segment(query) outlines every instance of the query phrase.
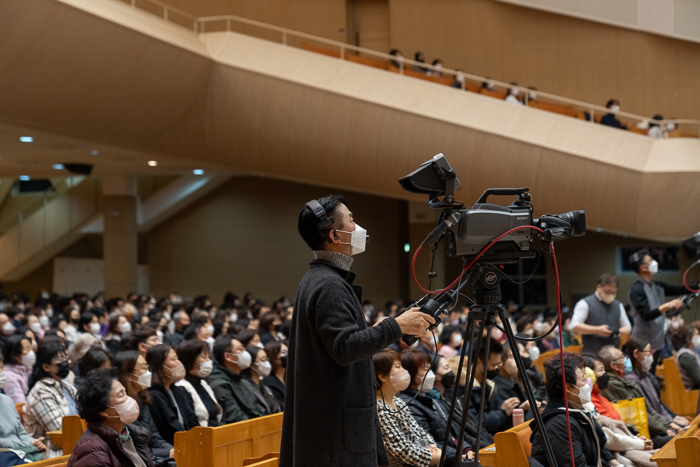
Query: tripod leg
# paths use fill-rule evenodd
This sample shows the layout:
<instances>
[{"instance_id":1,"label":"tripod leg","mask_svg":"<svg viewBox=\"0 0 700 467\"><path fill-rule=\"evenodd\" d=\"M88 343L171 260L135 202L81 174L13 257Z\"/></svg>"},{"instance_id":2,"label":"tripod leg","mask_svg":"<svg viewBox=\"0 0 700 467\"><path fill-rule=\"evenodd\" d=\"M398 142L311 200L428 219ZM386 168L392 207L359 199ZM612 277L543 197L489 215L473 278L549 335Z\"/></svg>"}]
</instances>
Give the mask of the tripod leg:
<instances>
[{"instance_id":1,"label":"tripod leg","mask_svg":"<svg viewBox=\"0 0 700 467\"><path fill-rule=\"evenodd\" d=\"M450 409L447 421L446 435L443 444L441 457L439 466L443 467L446 457L446 452L450 438L451 426L458 398L458 388L466 353L466 342L470 339L473 332L473 320L467 320L466 328L462 346L454 390L450 404ZM467 380L469 377L469 372L467 367Z\"/></svg>"},{"instance_id":2,"label":"tripod leg","mask_svg":"<svg viewBox=\"0 0 700 467\"><path fill-rule=\"evenodd\" d=\"M556 460L549 439L545 434L545 430L541 415L537 408L537 404L531 389L523 362L517 347L517 343L508 320L508 315L505 309L501 309L499 314L518 370L518 372L522 379L528 401L529 401L531 409L544 449L550 467L557 467Z\"/></svg>"},{"instance_id":3,"label":"tripod leg","mask_svg":"<svg viewBox=\"0 0 700 467\"><path fill-rule=\"evenodd\" d=\"M479 411L480 416L478 420L477 429L477 434L480 436L476 439L475 454L475 458L478 462L480 443L480 437L483 428L483 417L486 399L486 391L487 387L486 380L486 376L490 354L490 345L485 345L485 354L483 364L483 368L481 386L481 397ZM486 340L491 339L490 335L493 325L490 323L487 328Z\"/></svg>"}]
</instances>

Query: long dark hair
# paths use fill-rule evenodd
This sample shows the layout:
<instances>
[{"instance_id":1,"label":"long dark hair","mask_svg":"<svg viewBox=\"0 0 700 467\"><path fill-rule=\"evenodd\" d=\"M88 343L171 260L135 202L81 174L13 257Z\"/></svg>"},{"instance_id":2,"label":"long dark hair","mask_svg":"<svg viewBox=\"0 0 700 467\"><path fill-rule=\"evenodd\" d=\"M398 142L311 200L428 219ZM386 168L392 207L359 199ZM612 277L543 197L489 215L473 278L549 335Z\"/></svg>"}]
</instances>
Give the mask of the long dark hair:
<instances>
[{"instance_id":1,"label":"long dark hair","mask_svg":"<svg viewBox=\"0 0 700 467\"><path fill-rule=\"evenodd\" d=\"M2 352L5 364L18 365L22 364L16 362L16 357L21 357L23 350L23 346L22 341L25 340L29 341L31 343L30 339L26 335L22 334L14 334L8 338L3 347Z\"/></svg>"},{"instance_id":2,"label":"long dark hair","mask_svg":"<svg viewBox=\"0 0 700 467\"><path fill-rule=\"evenodd\" d=\"M261 352L267 355L264 349L259 348L254 346L248 346L246 349L251 356L251 363L250 367L246 369L241 372L247 379L252 380L252 367L255 363L258 354ZM263 397L267 400L268 404L272 407L277 403L274 397L267 388L266 384L263 382L263 378L259 376L259 383L260 391Z\"/></svg>"},{"instance_id":3,"label":"long dark hair","mask_svg":"<svg viewBox=\"0 0 700 467\"><path fill-rule=\"evenodd\" d=\"M164 387L167 378L164 372L163 365L168 356L172 346L165 344L159 344L148 349L146 356L146 360L152 373L151 387L154 388Z\"/></svg>"},{"instance_id":4,"label":"long dark hair","mask_svg":"<svg viewBox=\"0 0 700 467\"><path fill-rule=\"evenodd\" d=\"M40 345L36 353L36 361L33 367L29 383L29 390L31 390L38 381L45 378L51 378L51 374L43 369L43 364L51 364L54 357L66 353L66 348L61 344L54 342L50 342Z\"/></svg>"},{"instance_id":5,"label":"long dark hair","mask_svg":"<svg viewBox=\"0 0 700 467\"><path fill-rule=\"evenodd\" d=\"M124 387L126 390L128 395L136 400L139 404L143 403L150 404L151 400L149 393L145 388L138 391L134 388L133 383L130 377L133 372L138 359L141 354L135 350L120 351L114 358L113 365L118 372L117 376L119 381Z\"/></svg>"},{"instance_id":6,"label":"long dark hair","mask_svg":"<svg viewBox=\"0 0 700 467\"><path fill-rule=\"evenodd\" d=\"M641 377L645 377L646 373L643 369L642 364L635 358L634 353L636 349L641 353L648 343L637 337L630 337L627 341L622 348L622 350L626 356L630 359L633 367L633 371Z\"/></svg>"}]
</instances>

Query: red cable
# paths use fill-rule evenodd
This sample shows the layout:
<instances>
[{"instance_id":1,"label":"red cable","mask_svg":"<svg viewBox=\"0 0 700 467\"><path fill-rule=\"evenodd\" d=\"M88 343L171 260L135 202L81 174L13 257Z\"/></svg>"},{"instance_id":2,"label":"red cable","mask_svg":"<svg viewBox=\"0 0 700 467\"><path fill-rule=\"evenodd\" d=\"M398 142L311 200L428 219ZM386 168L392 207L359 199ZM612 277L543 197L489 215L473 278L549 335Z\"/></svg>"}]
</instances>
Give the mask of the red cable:
<instances>
[{"instance_id":1,"label":"red cable","mask_svg":"<svg viewBox=\"0 0 700 467\"><path fill-rule=\"evenodd\" d=\"M571 459L571 467L575 466L575 458L573 449L568 401L566 386L566 380L564 364L563 331L562 333L562 319L561 302L559 278L556 257L553 242L550 242L550 248L553 259L553 264L556 280L557 287L558 319L560 350L560 357L563 389L566 413L568 434Z\"/></svg>"},{"instance_id":2,"label":"red cable","mask_svg":"<svg viewBox=\"0 0 700 467\"><path fill-rule=\"evenodd\" d=\"M685 272L683 276L683 284L687 290L691 292L692 293L699 293L700 289L692 289L688 284L686 278L687 275L690 270L691 269L700 262L696 262L688 268Z\"/></svg>"}]
</instances>

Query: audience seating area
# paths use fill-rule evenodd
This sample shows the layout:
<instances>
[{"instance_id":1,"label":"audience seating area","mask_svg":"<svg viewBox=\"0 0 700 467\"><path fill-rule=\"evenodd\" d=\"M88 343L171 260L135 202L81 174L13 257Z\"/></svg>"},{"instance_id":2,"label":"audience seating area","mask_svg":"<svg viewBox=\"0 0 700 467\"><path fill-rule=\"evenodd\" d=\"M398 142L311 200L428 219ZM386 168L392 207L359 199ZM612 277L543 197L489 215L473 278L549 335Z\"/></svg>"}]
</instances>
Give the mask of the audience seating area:
<instances>
[{"instance_id":1,"label":"audience seating area","mask_svg":"<svg viewBox=\"0 0 700 467\"><path fill-rule=\"evenodd\" d=\"M691 418L694 416L697 410L698 400L700 394L700 390L687 390L684 385L675 358L666 358L663 363L665 388L661 392L661 401L665 404L673 411L678 414Z\"/></svg>"},{"instance_id":2,"label":"audience seating area","mask_svg":"<svg viewBox=\"0 0 700 467\"><path fill-rule=\"evenodd\" d=\"M528 457L531 453L531 447L530 438L532 431L530 428L530 420L506 431L496 434L494 438L496 442L492 445L481 449L479 453L482 466L497 467L529 467Z\"/></svg>"},{"instance_id":3,"label":"audience seating area","mask_svg":"<svg viewBox=\"0 0 700 467\"><path fill-rule=\"evenodd\" d=\"M694 467L698 465L700 457L700 414L691 423L689 428L675 437L650 458L656 462L659 467Z\"/></svg>"}]
</instances>

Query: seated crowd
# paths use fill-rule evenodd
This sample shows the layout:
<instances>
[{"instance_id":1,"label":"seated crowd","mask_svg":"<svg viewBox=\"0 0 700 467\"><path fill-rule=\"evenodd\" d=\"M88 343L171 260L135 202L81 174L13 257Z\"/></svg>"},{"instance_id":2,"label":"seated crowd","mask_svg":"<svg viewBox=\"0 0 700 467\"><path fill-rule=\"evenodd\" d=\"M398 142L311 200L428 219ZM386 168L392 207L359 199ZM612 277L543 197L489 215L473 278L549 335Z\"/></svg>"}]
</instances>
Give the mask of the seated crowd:
<instances>
[{"instance_id":1,"label":"seated crowd","mask_svg":"<svg viewBox=\"0 0 700 467\"><path fill-rule=\"evenodd\" d=\"M62 455L61 447L52 444L48 432L61 430L63 416L78 415L87 422L88 429L74 449L69 465L166 465L173 461L175 433L199 426L214 427L281 412L284 407L287 342L293 307L284 297L269 308L248 294L242 302L230 292L220 307L214 306L208 296L198 297L190 305L175 294L160 300L147 296L108 300L104 296L44 297L32 303L19 293L0 315L2 355L0 405L6 416L0 422L0 447L20 452L29 461ZM576 465L596 465L599 457L605 465L646 465L653 449L663 446L689 422L673 412L660 401L658 381L650 371L652 359L649 344L631 337L622 348L605 346L595 355L565 353L564 368L557 358L545 362L545 376L534 365L542 352L561 348L557 332L548 333L556 324L556 312L529 313L507 304L518 338L543 337L538 341L517 341L517 350L526 370L520 374L504 334L495 327L476 353L475 386L467 405L463 404L466 380L455 376L463 346L477 339L463 336L468 309L455 307L437 331L428 331L411 347L400 341L372 357L376 374L377 408L384 443L391 465L427 466L438 465L446 441L446 465L455 465L460 458L472 458L475 450L493 444L495 434L513 427L520 420L531 421L534 409L541 412L560 465L571 465L564 412L564 392L568 396ZM697 327L676 322L669 332L686 388L700 387L700 334ZM650 440L630 432L611 402L643 397L646 407ZM391 302L380 312L367 300L362 304L370 326L401 309L401 302ZM531 466L547 465L538 432L533 430ZM571 314L564 316L564 347L578 344L578 336L568 330ZM486 389L480 439L477 430L483 385ZM456 393L458 403L451 425L447 426L451 400ZM463 421L466 429L462 453L456 450ZM526 383L532 390L538 406L532 407L526 397ZM13 404L22 404L22 422Z\"/></svg>"}]
</instances>

